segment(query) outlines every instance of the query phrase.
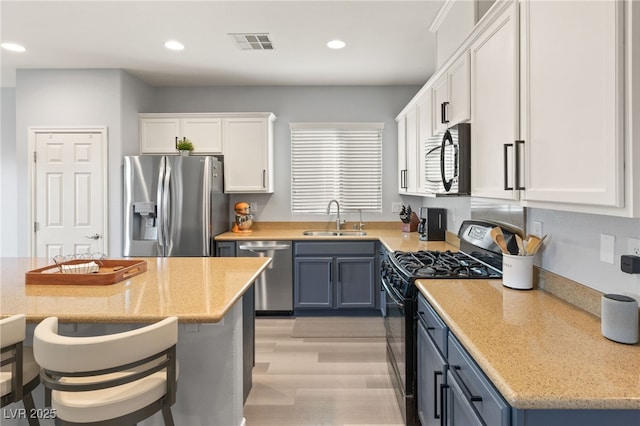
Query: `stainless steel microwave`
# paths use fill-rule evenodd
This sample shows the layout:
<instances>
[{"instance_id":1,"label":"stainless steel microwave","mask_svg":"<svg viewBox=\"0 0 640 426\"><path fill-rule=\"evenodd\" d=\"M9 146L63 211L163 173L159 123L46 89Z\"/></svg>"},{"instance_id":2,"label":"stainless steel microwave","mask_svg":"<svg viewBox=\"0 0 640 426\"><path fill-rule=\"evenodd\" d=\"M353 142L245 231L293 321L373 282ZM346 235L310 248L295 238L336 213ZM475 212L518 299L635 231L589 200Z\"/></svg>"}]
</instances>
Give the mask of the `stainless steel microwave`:
<instances>
[{"instance_id":1,"label":"stainless steel microwave","mask_svg":"<svg viewBox=\"0 0 640 426\"><path fill-rule=\"evenodd\" d=\"M471 185L470 166L471 162L470 149L470 124L462 123L448 128L445 132L440 132L425 141L424 152L425 181L424 186L427 193L438 195L470 195Z\"/></svg>"}]
</instances>

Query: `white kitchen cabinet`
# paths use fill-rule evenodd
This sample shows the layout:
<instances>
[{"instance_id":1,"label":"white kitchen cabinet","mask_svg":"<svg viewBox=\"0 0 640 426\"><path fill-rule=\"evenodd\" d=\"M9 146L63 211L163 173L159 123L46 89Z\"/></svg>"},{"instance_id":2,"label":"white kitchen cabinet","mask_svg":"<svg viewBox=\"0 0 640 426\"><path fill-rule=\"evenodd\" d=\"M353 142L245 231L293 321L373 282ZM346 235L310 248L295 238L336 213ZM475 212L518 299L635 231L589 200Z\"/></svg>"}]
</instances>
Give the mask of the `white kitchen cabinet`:
<instances>
[{"instance_id":1,"label":"white kitchen cabinet","mask_svg":"<svg viewBox=\"0 0 640 426\"><path fill-rule=\"evenodd\" d=\"M465 51L459 56L435 82L433 86L433 121L434 133L445 131L447 127L466 121L470 119L470 69L469 52Z\"/></svg>"},{"instance_id":2,"label":"white kitchen cabinet","mask_svg":"<svg viewBox=\"0 0 640 426\"><path fill-rule=\"evenodd\" d=\"M416 185L418 193L425 193L425 178L426 174L425 165L425 140L431 137L433 133L433 116L432 112L433 92L431 87L423 92L416 102L417 120L417 141L416 152L417 170L416 177L418 181Z\"/></svg>"},{"instance_id":3,"label":"white kitchen cabinet","mask_svg":"<svg viewBox=\"0 0 640 426\"><path fill-rule=\"evenodd\" d=\"M532 203L541 202L559 203L564 206L574 204L595 206L620 207L624 204L624 73L623 2L602 1L556 2L525 1L521 3L521 138L524 142L524 189L522 199Z\"/></svg>"},{"instance_id":4,"label":"white kitchen cabinet","mask_svg":"<svg viewBox=\"0 0 640 426\"><path fill-rule=\"evenodd\" d=\"M140 130L140 154L177 154L176 145L177 139L188 138L194 145L194 154L222 154L222 119L212 114L199 114L195 115L185 114L139 114Z\"/></svg>"},{"instance_id":5,"label":"white kitchen cabinet","mask_svg":"<svg viewBox=\"0 0 640 426\"><path fill-rule=\"evenodd\" d=\"M406 115L401 115L396 118L398 129L397 145L398 149L398 190L399 194L403 194L407 192L406 178L407 166L406 143Z\"/></svg>"},{"instance_id":6,"label":"white kitchen cabinet","mask_svg":"<svg viewBox=\"0 0 640 426\"><path fill-rule=\"evenodd\" d=\"M398 126L398 147L399 193L413 195L423 193L424 177L424 139L430 137L432 133L432 93L430 89L424 91L417 99L416 103L397 118Z\"/></svg>"},{"instance_id":7,"label":"white kitchen cabinet","mask_svg":"<svg viewBox=\"0 0 640 426\"><path fill-rule=\"evenodd\" d=\"M275 116L269 113L263 114L248 114L244 116L223 118L224 181L225 193L272 193L274 189L274 175L273 171L274 151L273 124Z\"/></svg>"},{"instance_id":8,"label":"white kitchen cabinet","mask_svg":"<svg viewBox=\"0 0 640 426\"><path fill-rule=\"evenodd\" d=\"M472 196L514 200L519 199L519 191L515 189L515 142L519 135L518 94L518 41L517 5L513 2L475 41L470 47L471 67L471 114L473 118L471 128L472 153L471 172L471 192Z\"/></svg>"},{"instance_id":9,"label":"white kitchen cabinet","mask_svg":"<svg viewBox=\"0 0 640 426\"><path fill-rule=\"evenodd\" d=\"M399 141L398 146L399 152L398 156L399 160L399 194L415 194L418 190L418 168L417 151L418 147L417 108L414 106L403 115L397 118L398 124L398 135Z\"/></svg>"}]
</instances>

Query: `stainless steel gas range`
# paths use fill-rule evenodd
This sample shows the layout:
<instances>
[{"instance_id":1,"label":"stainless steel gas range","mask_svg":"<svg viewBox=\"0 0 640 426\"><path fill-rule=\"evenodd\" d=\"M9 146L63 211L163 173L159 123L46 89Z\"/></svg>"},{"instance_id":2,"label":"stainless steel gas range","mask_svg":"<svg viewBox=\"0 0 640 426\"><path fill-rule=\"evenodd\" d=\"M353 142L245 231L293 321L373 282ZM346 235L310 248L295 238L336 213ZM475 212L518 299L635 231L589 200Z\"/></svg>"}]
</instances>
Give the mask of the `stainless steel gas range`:
<instances>
[{"instance_id":1,"label":"stainless steel gas range","mask_svg":"<svg viewBox=\"0 0 640 426\"><path fill-rule=\"evenodd\" d=\"M499 224L486 221L471 220L463 222L458 233L460 240L460 252L441 251L394 252L381 262L381 283L386 299L384 312L387 346L387 360L396 394L406 425L418 425L416 386L416 331L415 327L417 292L414 282L418 279L499 279L502 275L502 258L500 249L492 240L489 234L490 230ZM516 250L515 230L501 224L509 250Z\"/></svg>"}]
</instances>

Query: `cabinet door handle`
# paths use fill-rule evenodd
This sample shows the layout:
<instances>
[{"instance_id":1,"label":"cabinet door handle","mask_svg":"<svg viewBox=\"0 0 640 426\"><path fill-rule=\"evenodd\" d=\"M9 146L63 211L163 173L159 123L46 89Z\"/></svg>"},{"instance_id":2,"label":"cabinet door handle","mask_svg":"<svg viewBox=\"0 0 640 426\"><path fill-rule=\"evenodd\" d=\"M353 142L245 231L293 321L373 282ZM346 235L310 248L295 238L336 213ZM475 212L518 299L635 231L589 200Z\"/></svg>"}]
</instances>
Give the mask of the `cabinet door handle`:
<instances>
[{"instance_id":1,"label":"cabinet door handle","mask_svg":"<svg viewBox=\"0 0 640 426\"><path fill-rule=\"evenodd\" d=\"M526 188L520 185L521 164L520 159L521 155L520 146L525 144L525 140L516 140L515 143L515 190L523 190Z\"/></svg>"},{"instance_id":2,"label":"cabinet door handle","mask_svg":"<svg viewBox=\"0 0 640 426\"><path fill-rule=\"evenodd\" d=\"M176 136L175 139L175 147L177 151L178 148L178 136Z\"/></svg>"},{"instance_id":3,"label":"cabinet door handle","mask_svg":"<svg viewBox=\"0 0 640 426\"><path fill-rule=\"evenodd\" d=\"M512 143L505 143L503 148L503 159L504 165L503 163L504 171L504 189L505 191L509 191L515 189L512 187L508 186L508 179L509 175L508 170L508 152L509 148L514 146L514 144Z\"/></svg>"},{"instance_id":4,"label":"cabinet door handle","mask_svg":"<svg viewBox=\"0 0 640 426\"><path fill-rule=\"evenodd\" d=\"M406 180L407 173L407 169L403 169L400 173L400 185L401 189L407 189L407 182L406 184L407 178Z\"/></svg>"},{"instance_id":5,"label":"cabinet door handle","mask_svg":"<svg viewBox=\"0 0 640 426\"><path fill-rule=\"evenodd\" d=\"M262 176L262 184L263 188L266 188L266 171L267 170L263 169Z\"/></svg>"},{"instance_id":6,"label":"cabinet door handle","mask_svg":"<svg viewBox=\"0 0 640 426\"><path fill-rule=\"evenodd\" d=\"M440 420L440 424L441 426L445 426L447 423L447 413L446 409L447 403L447 389L450 387L446 384L441 384L440 387L440 414L441 412Z\"/></svg>"},{"instance_id":7,"label":"cabinet door handle","mask_svg":"<svg viewBox=\"0 0 640 426\"><path fill-rule=\"evenodd\" d=\"M449 123L449 119L447 117L447 111L449 103L450 102L446 101L442 103L441 104L441 123L444 124Z\"/></svg>"},{"instance_id":8,"label":"cabinet door handle","mask_svg":"<svg viewBox=\"0 0 640 426\"><path fill-rule=\"evenodd\" d=\"M435 419L439 419L443 416L441 416L442 412L442 402L438 405L438 388L439 390L438 381L438 376L442 376L444 372L440 371L434 371L434 417ZM442 401L442 395L440 395L440 400ZM440 415L438 412L439 407L440 409Z\"/></svg>"},{"instance_id":9,"label":"cabinet door handle","mask_svg":"<svg viewBox=\"0 0 640 426\"><path fill-rule=\"evenodd\" d=\"M455 366L451 366L452 370L451 370L457 380L464 395L466 399L472 402L482 402L482 397L478 395L473 395L467 386L458 373L461 367L456 365Z\"/></svg>"}]
</instances>

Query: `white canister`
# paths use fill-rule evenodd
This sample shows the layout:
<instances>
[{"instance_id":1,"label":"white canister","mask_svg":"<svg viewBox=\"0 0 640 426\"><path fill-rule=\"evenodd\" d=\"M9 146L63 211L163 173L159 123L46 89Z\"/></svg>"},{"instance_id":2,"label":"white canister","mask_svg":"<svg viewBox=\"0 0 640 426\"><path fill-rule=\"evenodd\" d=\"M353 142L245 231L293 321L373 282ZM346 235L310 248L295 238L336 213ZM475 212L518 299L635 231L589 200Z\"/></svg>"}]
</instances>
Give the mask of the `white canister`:
<instances>
[{"instance_id":1,"label":"white canister","mask_svg":"<svg viewBox=\"0 0 640 426\"><path fill-rule=\"evenodd\" d=\"M503 271L502 282L504 286L514 289L525 290L533 288L533 260L534 256L522 256L506 254L503 254Z\"/></svg>"},{"instance_id":2,"label":"white canister","mask_svg":"<svg viewBox=\"0 0 640 426\"><path fill-rule=\"evenodd\" d=\"M639 340L639 323L638 302L633 298L628 296L615 294L604 294L601 299L601 331L604 336L609 339L620 343L631 344L636 344Z\"/></svg>"}]
</instances>

